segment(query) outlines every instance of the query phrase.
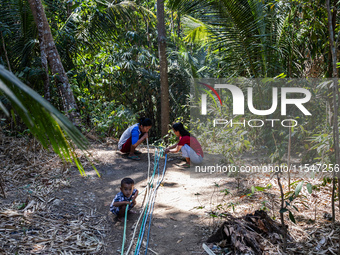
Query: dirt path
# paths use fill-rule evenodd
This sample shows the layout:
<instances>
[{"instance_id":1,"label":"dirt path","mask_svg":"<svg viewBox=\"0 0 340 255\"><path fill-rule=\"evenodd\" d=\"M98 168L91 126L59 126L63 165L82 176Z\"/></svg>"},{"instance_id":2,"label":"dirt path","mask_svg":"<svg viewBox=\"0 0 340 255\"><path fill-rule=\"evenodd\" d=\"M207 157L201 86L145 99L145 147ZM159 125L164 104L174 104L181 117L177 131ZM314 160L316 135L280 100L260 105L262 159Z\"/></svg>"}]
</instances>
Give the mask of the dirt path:
<instances>
[{"instance_id":1,"label":"dirt path","mask_svg":"<svg viewBox=\"0 0 340 255\"><path fill-rule=\"evenodd\" d=\"M85 159L83 163L87 176L82 178L75 167L68 169L55 154L44 150L36 143L31 142L24 139L15 139L2 137L2 146L0 146L0 157L5 158L0 163L0 173L4 179L6 198L0 197L0 254L65 254L108 254L120 254L123 236L123 223L115 222L114 217L109 210L110 203L119 190L121 178L130 177L135 180L135 187L141 192L147 184L148 157L146 147L141 149L143 153L140 161L132 161L114 149L115 145L109 144L92 144L90 152L101 177L100 179L89 163ZM215 189L214 183L219 181L212 179L196 179L190 177L190 172L176 165L182 164L179 155L170 154L164 179L158 190L152 220L149 248L149 254L203 254L202 243L211 232L212 217L207 216L206 211L210 208L208 203L212 201L212 195ZM132 227L140 215L136 214L128 216L127 240L129 245L132 233ZM137 198L136 210L140 211L144 193ZM153 152L151 148L151 172L153 169ZM161 158L160 170L163 170L164 158ZM145 252L143 243L141 253Z\"/></svg>"},{"instance_id":2,"label":"dirt path","mask_svg":"<svg viewBox=\"0 0 340 255\"><path fill-rule=\"evenodd\" d=\"M182 161L180 160L179 155L170 155L164 180L158 190L152 222L149 248L151 249L148 253L153 255L153 251L158 254L203 254L202 243L206 235L209 231L210 219L206 217L205 210L196 208L202 205L200 201L207 201L211 200L211 195L214 189L214 183L219 180L213 179L199 179L190 177L190 172L181 168ZM132 177L135 181L135 186L140 192L144 189L147 183L147 174L148 164L147 149L143 147L140 161L129 160L125 156L109 147L100 146L92 150L93 155L97 162L96 166L102 177L98 178L93 170L89 168L86 171L89 176L85 179L76 175L72 176L71 187L73 188L68 189L73 195L76 190L80 197L83 195L93 197L93 206L106 222L106 228L109 229L106 239L107 245L102 254L120 254L121 245L122 243L123 223L116 222L113 216L109 211L109 206L115 195L119 192L120 180L125 177ZM127 232L128 242L126 246L130 243L132 232L132 226L137 221L139 214L137 215L129 215ZM143 200L144 194L138 196L136 209L139 211ZM151 150L151 172L153 169L153 150ZM160 165L160 171L163 169L164 159L162 157ZM144 247L140 250L144 252Z\"/></svg>"},{"instance_id":3,"label":"dirt path","mask_svg":"<svg viewBox=\"0 0 340 255\"><path fill-rule=\"evenodd\" d=\"M116 222L108 207L119 190L120 182L123 177L130 177L135 180L136 188L141 192L147 184L148 157L146 148L142 148L141 161L130 160L115 150L113 144L93 144L90 151L102 178L98 177L90 165L83 160L87 176L82 178L76 168L67 169L54 153L47 152L37 145L32 146L32 142L22 139L3 138L0 148L0 174L4 180L6 194L6 198L0 197L0 254L104 254L120 254L123 236L123 223ZM208 215L213 209L216 214L227 212L232 213L234 217L245 215L259 209L265 209L270 216L277 219L280 206L280 195L276 179L241 178L237 180L232 178L193 178L188 170L177 166L183 163L178 155L170 154L164 180L158 190L153 215L148 254L173 255L186 254L206 254L202 248L202 244L221 223L225 218L212 217ZM321 185L311 197L305 188L301 191L309 206L308 208L299 202L295 204L299 211L294 213L297 225L286 219L290 233L294 238L296 245L292 254L299 250L300 254L308 254L304 252L313 248L314 254L319 254L322 249L329 250L329 245L333 245L332 252L338 249L331 240L338 240L338 232L334 230L334 224L329 221L331 185ZM132 228L140 215L135 214L128 217L127 237L128 241L125 247L130 244ZM249 195L251 186L265 186L269 184L273 185L271 189ZM266 245L264 254L277 254L279 244ZM255 165L260 158L258 154L246 156L245 161ZM140 211L144 193L138 197L136 209ZM326 234L333 237L326 245L323 238ZM140 254L144 254L145 245L143 243ZM153 150L150 150L151 161L153 164ZM163 170L164 157L160 165L160 170ZM318 180L308 180L316 184ZM336 219L340 217L337 209ZM214 158L211 162L217 162Z\"/></svg>"}]
</instances>

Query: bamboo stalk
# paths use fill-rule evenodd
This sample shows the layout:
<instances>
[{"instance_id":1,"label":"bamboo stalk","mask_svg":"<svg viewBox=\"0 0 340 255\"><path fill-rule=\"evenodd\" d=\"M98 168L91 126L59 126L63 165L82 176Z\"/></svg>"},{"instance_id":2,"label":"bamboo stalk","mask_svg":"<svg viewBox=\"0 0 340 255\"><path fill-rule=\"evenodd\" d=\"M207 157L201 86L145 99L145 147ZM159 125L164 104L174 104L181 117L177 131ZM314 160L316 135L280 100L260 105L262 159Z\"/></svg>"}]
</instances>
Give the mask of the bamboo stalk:
<instances>
[{"instance_id":1,"label":"bamboo stalk","mask_svg":"<svg viewBox=\"0 0 340 255\"><path fill-rule=\"evenodd\" d=\"M284 196L283 189L281 184L279 175L277 175L278 183L278 184L280 188L281 198L281 202L280 217L282 226L283 244L283 252L286 252L287 244L287 230L286 226L284 222L284 215L281 209L284 208Z\"/></svg>"}]
</instances>

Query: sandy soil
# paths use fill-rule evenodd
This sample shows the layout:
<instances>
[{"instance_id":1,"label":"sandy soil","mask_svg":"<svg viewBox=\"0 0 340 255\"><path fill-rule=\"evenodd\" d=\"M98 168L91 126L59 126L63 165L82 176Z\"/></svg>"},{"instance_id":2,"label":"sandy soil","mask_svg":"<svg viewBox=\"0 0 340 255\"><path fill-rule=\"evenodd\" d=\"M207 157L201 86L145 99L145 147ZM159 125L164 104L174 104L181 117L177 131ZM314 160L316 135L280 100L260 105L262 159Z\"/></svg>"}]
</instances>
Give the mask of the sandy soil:
<instances>
[{"instance_id":1,"label":"sandy soil","mask_svg":"<svg viewBox=\"0 0 340 255\"><path fill-rule=\"evenodd\" d=\"M54 153L48 153L29 141L7 138L2 141L0 148L0 172L5 186L6 198L0 197L0 254L121 254L124 224L116 221L108 206L118 192L121 179L128 176L135 180L135 187L141 192L147 186L148 166L148 154L145 146L140 149L143 153L140 161L131 160L115 150L116 144L92 144L90 151L95 165L101 176L100 179L89 163L83 160L87 176L83 178L75 167L65 167ZM243 216L258 209L265 209L271 217L278 219L278 213L280 206L280 196L276 179L230 178L223 176L216 178L208 178L203 175L195 179L188 169L183 169L180 165L184 163L179 154L169 154L164 180L158 190L152 220L148 254L175 254L207 254L201 246L224 219L209 216L210 212L229 212L235 216ZM320 191L309 196L305 187L302 191L309 206L307 209L302 203L295 203L300 212L293 211L298 224L293 224L286 218L291 233L301 250L299 254L305 254L304 249L316 251L310 254L317 254L324 249L330 249L330 245L334 245L332 252L337 250L337 242L333 242L338 236L333 224L329 221L331 185L320 186ZM140 214L129 214L127 225L127 242L124 249L129 246L134 225ZM270 190L249 195L251 186L265 186L270 183L274 186ZM251 164L259 164L262 160L259 155L250 153L244 160ZM145 192L138 196L136 210L140 212ZM153 170L154 150L150 149L151 170ZM217 162L213 155L205 155L212 162ZM165 161L163 157L160 161L160 170L162 170ZM277 245L271 245L270 249L278 251ZM326 235L331 237L326 243L323 237ZM141 249L141 254L145 252L144 242ZM278 254L269 251L264 254ZM287 254L297 254L295 250Z\"/></svg>"},{"instance_id":2,"label":"sandy soil","mask_svg":"<svg viewBox=\"0 0 340 255\"><path fill-rule=\"evenodd\" d=\"M165 176L162 185L158 188L150 233L149 254L153 254L152 250L158 254L204 254L202 243L211 232L212 224L217 224L211 217L207 217L207 211L213 208L217 201L223 199L223 194L216 191L216 184L222 180L214 178L194 178L190 175L190 171L181 167L182 161L179 154L169 154ZM119 190L121 178L130 177L135 180L135 187L141 192L147 184L148 159L146 147L142 148L141 161L130 160L124 155L110 147L99 146L91 151L97 162L96 167L101 175L100 179L90 167L86 171L89 177L83 178L76 174L71 179L71 187L67 190L75 196L89 195L93 196L93 204L88 206L95 208L98 213L106 219L108 231L107 246L103 254L120 254L123 236L123 222L116 222L115 218L109 210L110 203ZM130 238L133 232L132 228L140 214L131 214L128 216L127 233L128 241L126 247L130 242ZM141 193L137 200L136 211L140 212L145 193ZM153 170L154 156L154 149L150 150L151 171ZM160 171L162 171L165 160L163 156L160 161ZM144 248L140 250L144 252Z\"/></svg>"}]
</instances>

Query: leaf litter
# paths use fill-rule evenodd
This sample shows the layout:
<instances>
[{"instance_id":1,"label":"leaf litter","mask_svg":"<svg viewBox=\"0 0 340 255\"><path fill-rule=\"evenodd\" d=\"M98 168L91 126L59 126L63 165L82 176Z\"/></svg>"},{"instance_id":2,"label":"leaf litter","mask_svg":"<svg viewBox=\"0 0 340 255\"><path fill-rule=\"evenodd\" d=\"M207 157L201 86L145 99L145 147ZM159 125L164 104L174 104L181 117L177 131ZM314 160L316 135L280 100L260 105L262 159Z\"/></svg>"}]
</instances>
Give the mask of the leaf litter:
<instances>
[{"instance_id":1,"label":"leaf litter","mask_svg":"<svg viewBox=\"0 0 340 255\"><path fill-rule=\"evenodd\" d=\"M68 201L60 194L60 190L66 195L72 196L69 192L70 165L65 164L52 152L45 151L34 139L20 138L10 138L0 134L0 180L2 191L0 188L0 254L7 254L101 254L106 247L105 239L107 234L107 222L95 208L89 206L88 201L92 201L91 192L83 196L87 199L75 199ZM339 247L340 227L338 222L333 223L329 220L331 189L329 184L311 195L307 194L307 190L302 189L303 200L295 204L299 211L294 213L297 225L290 221L286 212L284 223L288 225L289 241L286 254L337 254ZM244 180L249 188L253 185L265 187L269 181L272 185L271 190L255 193L252 197L234 194L231 199L235 202L236 197L242 203L238 205L232 215L228 212L220 220L224 231L232 236L235 245L241 249L245 249L242 242L246 239L258 242L254 254L283 254L281 242L282 237L280 233L272 233L268 235L255 233L254 228L245 225L245 214L255 215L254 211L260 208L260 200L266 200L267 213L272 218L278 219L280 193L275 179L255 179ZM234 248L230 246L230 240L227 238L216 243L221 247L215 254L232 254ZM258 221L257 227L265 232L265 224ZM317 185L321 181L309 180L313 185ZM229 252L223 253L221 248L229 247ZM339 219L339 211L336 206L336 219ZM89 164L83 156L83 165ZM245 229L252 232L241 233ZM227 218L228 225L224 225Z\"/></svg>"},{"instance_id":2,"label":"leaf litter","mask_svg":"<svg viewBox=\"0 0 340 255\"><path fill-rule=\"evenodd\" d=\"M323 180L303 178L319 189L310 194L304 186L300 193L299 199L295 201L295 206L298 210L291 210L294 215L296 220L296 225L289 219L288 213L284 213L285 223L288 227L288 243L286 252L284 253L282 249L283 240L281 230L281 222L279 221L280 199L281 195L276 178L264 178L260 179L255 177L253 178L243 179L244 189L238 190L238 194L231 198L234 202L237 198L239 205L231 215L231 210L219 212L220 219L219 224L207 240L208 243L214 243L219 248L216 254L337 254L339 249L340 227L339 222L332 223L330 218L331 206L331 185L320 185ZM261 192L256 192L251 195L249 189L252 186L266 187L269 182L272 186L271 189ZM338 205L338 201L336 201L336 220L340 217ZM260 201L266 201L264 211ZM301 179L292 179L291 184L295 181L301 181ZM285 182L285 192L289 191ZM249 195L243 195L245 191ZM227 186L229 181L225 181Z\"/></svg>"},{"instance_id":3,"label":"leaf litter","mask_svg":"<svg viewBox=\"0 0 340 255\"><path fill-rule=\"evenodd\" d=\"M54 153L43 149L40 144L33 139L15 138L10 138L0 134L0 174L4 191L0 193L0 254L99 254L104 246L106 221L98 215L97 209L88 207L88 199L78 199L71 203L67 201L59 192L69 186L69 172L70 166L58 158Z\"/></svg>"}]
</instances>

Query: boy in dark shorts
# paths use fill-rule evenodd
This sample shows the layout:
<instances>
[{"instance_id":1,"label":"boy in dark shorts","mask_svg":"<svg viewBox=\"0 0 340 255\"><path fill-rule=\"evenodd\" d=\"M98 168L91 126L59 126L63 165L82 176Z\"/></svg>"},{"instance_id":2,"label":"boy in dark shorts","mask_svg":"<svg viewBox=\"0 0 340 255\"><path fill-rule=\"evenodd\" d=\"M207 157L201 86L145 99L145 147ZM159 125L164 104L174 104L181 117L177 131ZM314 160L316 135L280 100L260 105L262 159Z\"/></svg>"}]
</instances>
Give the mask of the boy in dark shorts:
<instances>
[{"instance_id":1,"label":"boy in dark shorts","mask_svg":"<svg viewBox=\"0 0 340 255\"><path fill-rule=\"evenodd\" d=\"M124 217L126 209L126 206L128 206L128 211L130 211L136 204L136 198L138 195L138 190L134 188L134 180L130 178L125 178L121 180L121 185L120 190L121 190L115 197L112 202L110 206L110 211L117 216L117 220L120 221Z\"/></svg>"}]
</instances>

